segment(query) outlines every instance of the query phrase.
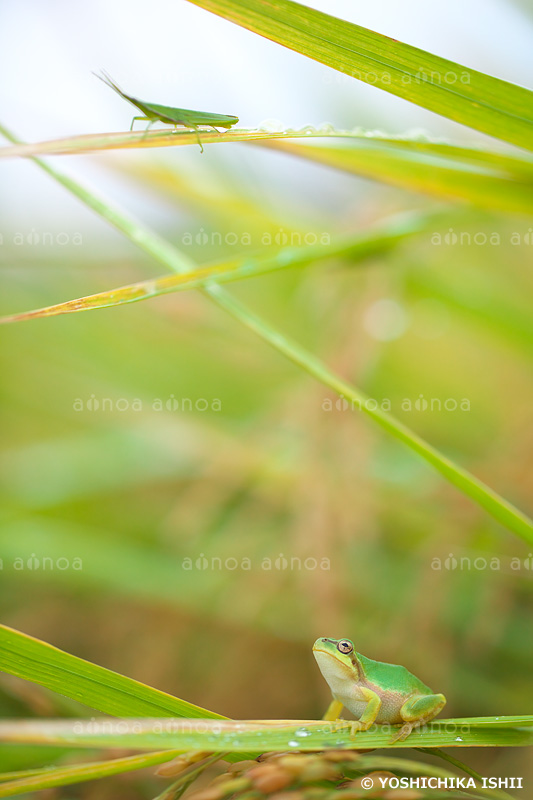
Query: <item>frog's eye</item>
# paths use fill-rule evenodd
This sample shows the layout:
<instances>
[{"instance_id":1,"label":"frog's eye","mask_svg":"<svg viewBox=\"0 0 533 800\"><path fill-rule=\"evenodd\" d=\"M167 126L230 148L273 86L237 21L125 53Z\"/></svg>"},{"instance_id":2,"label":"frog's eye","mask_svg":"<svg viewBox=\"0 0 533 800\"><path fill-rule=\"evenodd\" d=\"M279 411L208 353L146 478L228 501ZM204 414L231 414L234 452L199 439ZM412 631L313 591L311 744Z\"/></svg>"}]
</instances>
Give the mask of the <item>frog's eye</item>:
<instances>
[{"instance_id":1,"label":"frog's eye","mask_svg":"<svg viewBox=\"0 0 533 800\"><path fill-rule=\"evenodd\" d=\"M353 644L348 640L342 640L337 643L337 648L341 653L346 654L350 654L353 650Z\"/></svg>"}]
</instances>

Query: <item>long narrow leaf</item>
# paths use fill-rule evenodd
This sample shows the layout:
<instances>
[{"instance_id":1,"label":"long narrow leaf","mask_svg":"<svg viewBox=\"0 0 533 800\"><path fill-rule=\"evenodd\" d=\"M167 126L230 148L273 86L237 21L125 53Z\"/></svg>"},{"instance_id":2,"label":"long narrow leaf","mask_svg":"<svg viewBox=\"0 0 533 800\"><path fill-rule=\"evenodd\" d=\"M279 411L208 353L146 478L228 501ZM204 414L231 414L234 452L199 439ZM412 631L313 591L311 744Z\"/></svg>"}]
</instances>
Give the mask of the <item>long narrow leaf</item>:
<instances>
[{"instance_id":1,"label":"long narrow leaf","mask_svg":"<svg viewBox=\"0 0 533 800\"><path fill-rule=\"evenodd\" d=\"M61 744L89 748L129 747L139 749L161 749L165 747L183 751L239 752L242 748L256 753L292 750L311 751L329 748L370 749L377 747L461 747L484 746L525 746L533 744L533 715L520 717L470 718L436 720L409 735L408 744L404 741L390 742L400 726L374 725L370 730L358 732L354 735L349 721L327 722L320 720L190 720L165 718L114 720L42 720L29 722L16 720L0 722L0 741L15 743Z\"/></svg>"},{"instance_id":2,"label":"long narrow leaf","mask_svg":"<svg viewBox=\"0 0 533 800\"><path fill-rule=\"evenodd\" d=\"M162 713L175 717L224 718L219 715L63 651L47 643L0 624L0 670L15 676L29 680L100 711L117 716L151 716Z\"/></svg>"},{"instance_id":3,"label":"long narrow leaf","mask_svg":"<svg viewBox=\"0 0 533 800\"><path fill-rule=\"evenodd\" d=\"M48 788L89 781L161 764L169 760L180 751L163 750L165 751L137 755L104 761L90 762L72 766L48 768L38 771L33 775L16 779L0 784L0 798L7 797Z\"/></svg>"},{"instance_id":4,"label":"long narrow leaf","mask_svg":"<svg viewBox=\"0 0 533 800\"><path fill-rule=\"evenodd\" d=\"M346 257L353 261L361 259L394 246L409 236L427 229L428 225L438 223L441 215L409 215L400 217L368 233L346 237L331 244L286 247L273 254L261 252L222 261L196 269L186 274L173 274L140 282L43 308L0 318L0 324L115 306L130 303L173 292L205 287L209 281L226 282L236 281L292 267L299 267L332 257Z\"/></svg>"},{"instance_id":5,"label":"long narrow leaf","mask_svg":"<svg viewBox=\"0 0 533 800\"><path fill-rule=\"evenodd\" d=\"M327 123L317 128L309 124L301 128L276 131L261 129L234 129L220 133L207 130L201 132L203 144L272 142L298 139L315 140L343 140L347 145L355 147L381 146L449 160L490 167L499 172L515 173L519 176L533 175L533 158L528 154L511 154L480 147L468 147L456 145L440 139L431 139L426 134L404 135L399 134L391 135L378 131L358 127L352 130L336 129ZM47 155L72 155L87 154L111 150L159 148L198 144L195 134L188 131L162 129L142 132L132 131L77 135L34 143L19 143L0 148L0 158L31 158Z\"/></svg>"},{"instance_id":6,"label":"long narrow leaf","mask_svg":"<svg viewBox=\"0 0 533 800\"><path fill-rule=\"evenodd\" d=\"M533 150L533 93L527 89L485 74L388 37L289 0L188 0L192 3L332 68L417 104L460 123L518 146Z\"/></svg>"},{"instance_id":7,"label":"long narrow leaf","mask_svg":"<svg viewBox=\"0 0 533 800\"><path fill-rule=\"evenodd\" d=\"M283 140L259 141L256 144L293 155L353 174L451 201L463 200L483 209L531 215L533 211L533 174L529 174L529 164L525 163L523 173L498 171L495 164L488 168L488 163L481 167L473 160L468 164L460 164L452 158L449 152L446 157L437 151L431 154L406 151L396 146L379 147L369 146L350 147L330 145L326 146L315 146Z\"/></svg>"}]
</instances>

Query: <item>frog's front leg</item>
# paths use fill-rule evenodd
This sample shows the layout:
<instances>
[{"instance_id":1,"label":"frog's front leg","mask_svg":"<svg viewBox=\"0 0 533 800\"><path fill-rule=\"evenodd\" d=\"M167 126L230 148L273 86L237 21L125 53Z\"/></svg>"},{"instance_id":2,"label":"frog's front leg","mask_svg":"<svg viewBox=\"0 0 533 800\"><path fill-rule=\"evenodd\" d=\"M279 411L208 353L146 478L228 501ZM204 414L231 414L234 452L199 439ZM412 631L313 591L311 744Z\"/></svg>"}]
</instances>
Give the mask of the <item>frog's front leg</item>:
<instances>
[{"instance_id":1,"label":"frog's front leg","mask_svg":"<svg viewBox=\"0 0 533 800\"><path fill-rule=\"evenodd\" d=\"M343 703L335 698L331 702L329 706L322 719L326 721L336 721L340 716L343 707Z\"/></svg>"},{"instance_id":2,"label":"frog's front leg","mask_svg":"<svg viewBox=\"0 0 533 800\"><path fill-rule=\"evenodd\" d=\"M382 702L380 696L372 690L364 686L359 686L357 689L358 694L361 699L367 701L367 705L359 719L351 723L351 736L353 739L358 731L368 730L376 720L381 707Z\"/></svg>"},{"instance_id":3,"label":"frog's front leg","mask_svg":"<svg viewBox=\"0 0 533 800\"><path fill-rule=\"evenodd\" d=\"M376 719L381 707L381 699L377 693L366 687L357 687L357 699L368 702L359 719L355 721L340 720L340 714L345 704L334 697L323 718L325 720L342 722L349 726L352 739L358 731L369 729Z\"/></svg>"},{"instance_id":4,"label":"frog's front leg","mask_svg":"<svg viewBox=\"0 0 533 800\"><path fill-rule=\"evenodd\" d=\"M400 710L400 714L405 723L398 732L391 740L390 744L407 738L414 728L421 726L432 720L442 709L446 703L446 699L443 694L432 694L428 695L414 695L403 704Z\"/></svg>"}]
</instances>

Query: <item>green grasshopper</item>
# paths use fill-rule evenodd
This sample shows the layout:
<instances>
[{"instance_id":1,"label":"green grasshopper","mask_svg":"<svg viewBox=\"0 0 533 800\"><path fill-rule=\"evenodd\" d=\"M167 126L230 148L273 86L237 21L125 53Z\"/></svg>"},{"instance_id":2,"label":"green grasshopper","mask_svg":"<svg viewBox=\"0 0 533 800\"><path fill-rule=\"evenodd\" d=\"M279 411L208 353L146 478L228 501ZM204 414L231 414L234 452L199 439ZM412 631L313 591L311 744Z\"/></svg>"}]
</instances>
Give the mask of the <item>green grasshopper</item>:
<instances>
[{"instance_id":1,"label":"green grasshopper","mask_svg":"<svg viewBox=\"0 0 533 800\"><path fill-rule=\"evenodd\" d=\"M133 117L130 129L132 131L135 120L142 120L150 122L146 130L157 121L176 126L180 125L194 130L202 152L203 148L198 132L198 126L208 126L215 129L220 128L228 129L240 120L236 116L196 111L144 102L123 92L107 73L103 71L102 75L94 74L122 97L143 112L143 115Z\"/></svg>"}]
</instances>

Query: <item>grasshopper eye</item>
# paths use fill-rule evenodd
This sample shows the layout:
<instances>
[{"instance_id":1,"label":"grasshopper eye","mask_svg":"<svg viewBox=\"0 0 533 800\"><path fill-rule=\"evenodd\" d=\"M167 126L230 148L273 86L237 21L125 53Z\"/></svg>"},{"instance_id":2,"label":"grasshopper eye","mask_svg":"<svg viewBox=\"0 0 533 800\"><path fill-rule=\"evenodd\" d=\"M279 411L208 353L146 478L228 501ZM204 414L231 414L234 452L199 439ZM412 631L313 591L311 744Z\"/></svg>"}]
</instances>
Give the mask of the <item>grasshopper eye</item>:
<instances>
[{"instance_id":1,"label":"grasshopper eye","mask_svg":"<svg viewBox=\"0 0 533 800\"><path fill-rule=\"evenodd\" d=\"M353 644L348 640L342 640L337 643L337 648L341 653L346 654L350 654L353 650Z\"/></svg>"}]
</instances>

